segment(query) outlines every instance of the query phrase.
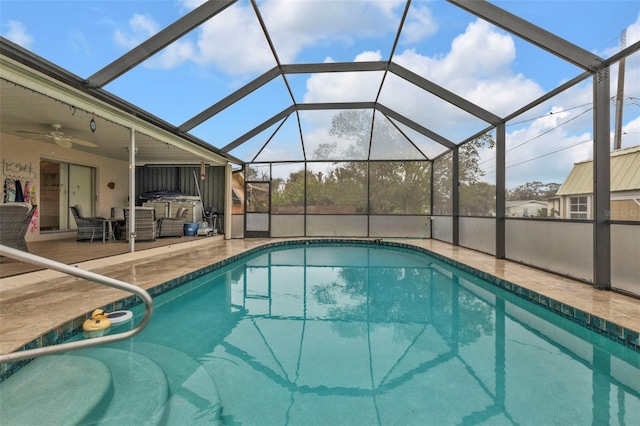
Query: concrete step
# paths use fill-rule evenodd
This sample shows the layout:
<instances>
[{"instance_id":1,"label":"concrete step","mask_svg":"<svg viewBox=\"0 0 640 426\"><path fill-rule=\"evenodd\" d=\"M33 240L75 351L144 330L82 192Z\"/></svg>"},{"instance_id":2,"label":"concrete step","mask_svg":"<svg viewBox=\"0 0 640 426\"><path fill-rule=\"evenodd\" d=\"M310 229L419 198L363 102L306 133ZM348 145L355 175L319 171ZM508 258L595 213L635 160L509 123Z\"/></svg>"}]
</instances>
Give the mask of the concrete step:
<instances>
[{"instance_id":1,"label":"concrete step","mask_svg":"<svg viewBox=\"0 0 640 426\"><path fill-rule=\"evenodd\" d=\"M108 366L100 360L78 356L62 355L54 355L37 358L0 384L0 424L13 426L42 424L61 425L81 424L101 410L103 406L111 401L114 391L111 372Z\"/></svg>"},{"instance_id":2,"label":"concrete step","mask_svg":"<svg viewBox=\"0 0 640 426\"><path fill-rule=\"evenodd\" d=\"M137 341L126 341L112 344L116 347L134 351L151 359L163 368L169 382L170 396L166 406L165 417L166 424L213 425L222 424L221 415L222 409L219 392L214 380L200 362L181 351L162 345Z\"/></svg>"},{"instance_id":3,"label":"concrete step","mask_svg":"<svg viewBox=\"0 0 640 426\"><path fill-rule=\"evenodd\" d=\"M113 397L105 406L95 410L94 415L80 424L114 425L133 424L157 425L161 422L165 414L165 408L169 395L169 386L167 378L162 368L154 361L143 355L109 347L93 347L72 352L74 356L78 357L82 356L88 359L98 360L105 364L111 372L113 387Z\"/></svg>"}]
</instances>

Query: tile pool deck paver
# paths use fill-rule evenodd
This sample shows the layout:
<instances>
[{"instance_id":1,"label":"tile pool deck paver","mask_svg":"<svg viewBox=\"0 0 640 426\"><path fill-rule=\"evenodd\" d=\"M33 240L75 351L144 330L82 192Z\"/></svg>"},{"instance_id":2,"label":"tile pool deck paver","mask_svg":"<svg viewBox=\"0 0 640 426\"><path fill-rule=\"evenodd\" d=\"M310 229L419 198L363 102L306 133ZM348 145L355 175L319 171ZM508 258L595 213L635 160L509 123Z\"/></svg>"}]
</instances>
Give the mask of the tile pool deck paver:
<instances>
[{"instance_id":1,"label":"tile pool deck paver","mask_svg":"<svg viewBox=\"0 0 640 426\"><path fill-rule=\"evenodd\" d=\"M91 283L53 271L40 271L17 276L0 279L0 354L11 352L97 307L107 305L127 296L125 292ZM586 284L509 261L496 259L492 256L439 241L432 240L384 239L423 248L538 293L636 332L640 332L640 299L609 291L599 291ZM79 268L86 269L148 289L220 261L272 242L303 240L303 238L286 239L240 239L211 241L207 239L116 256L77 264Z\"/></svg>"}]
</instances>

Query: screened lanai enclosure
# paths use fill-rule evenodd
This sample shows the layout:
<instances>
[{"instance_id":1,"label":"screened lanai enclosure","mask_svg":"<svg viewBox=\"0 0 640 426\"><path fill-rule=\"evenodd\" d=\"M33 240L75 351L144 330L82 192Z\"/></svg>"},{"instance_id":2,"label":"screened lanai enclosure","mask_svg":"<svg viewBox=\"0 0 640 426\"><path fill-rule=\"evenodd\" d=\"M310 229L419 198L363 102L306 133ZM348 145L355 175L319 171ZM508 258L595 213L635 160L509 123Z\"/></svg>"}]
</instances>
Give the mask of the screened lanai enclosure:
<instances>
[{"instance_id":1,"label":"screened lanai enclosure","mask_svg":"<svg viewBox=\"0 0 640 426\"><path fill-rule=\"evenodd\" d=\"M106 51L105 64L65 62L67 58L47 58L81 76L83 91L123 98L162 120L166 129L209 144L238 163L224 185L231 187L231 237L318 237L433 238L587 282L596 287L640 295L640 113L640 6L626 1L551 2L459 0L437 1L241 1L217 0L184 7L173 21L161 23L124 55ZM130 37L150 22L141 15L129 22ZM621 22L613 34L602 22ZM188 73L176 77L177 68Z\"/></svg>"}]
</instances>

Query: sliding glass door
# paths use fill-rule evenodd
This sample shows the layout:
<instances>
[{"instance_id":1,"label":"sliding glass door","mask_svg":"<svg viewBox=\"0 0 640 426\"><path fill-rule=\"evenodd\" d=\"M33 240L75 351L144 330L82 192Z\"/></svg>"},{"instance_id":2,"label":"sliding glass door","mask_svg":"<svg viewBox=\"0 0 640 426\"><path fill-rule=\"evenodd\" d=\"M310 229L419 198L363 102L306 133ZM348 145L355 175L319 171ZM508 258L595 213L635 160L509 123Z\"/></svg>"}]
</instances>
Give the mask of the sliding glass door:
<instances>
[{"instance_id":1,"label":"sliding glass door","mask_svg":"<svg viewBox=\"0 0 640 426\"><path fill-rule=\"evenodd\" d=\"M95 207L96 169L91 167L49 160L40 160L40 167L41 185L39 208L39 224L41 233L72 230L77 228L75 222L70 214L69 206L81 205L86 216L95 216Z\"/></svg>"}]
</instances>

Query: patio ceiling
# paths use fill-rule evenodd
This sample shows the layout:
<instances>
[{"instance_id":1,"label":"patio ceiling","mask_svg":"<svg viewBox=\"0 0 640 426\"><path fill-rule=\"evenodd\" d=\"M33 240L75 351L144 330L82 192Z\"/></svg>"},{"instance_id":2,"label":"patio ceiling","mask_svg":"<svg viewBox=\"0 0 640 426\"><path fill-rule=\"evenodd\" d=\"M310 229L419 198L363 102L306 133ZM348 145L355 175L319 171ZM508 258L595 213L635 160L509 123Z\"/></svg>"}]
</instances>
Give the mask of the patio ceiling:
<instances>
[{"instance_id":1,"label":"patio ceiling","mask_svg":"<svg viewBox=\"0 0 640 426\"><path fill-rule=\"evenodd\" d=\"M195 163L208 156L209 161L245 162L434 159L459 145L488 131L514 114L513 103L499 103L500 96L513 97L508 83L494 93L494 98L471 100L448 82L446 76L435 76L424 70L404 63L398 54L398 46L423 13L420 2L403 2L396 22L385 23L396 30L392 42L373 41L369 49L378 53L379 60L370 60L375 54L340 62L323 58L324 62L300 62L286 48L287 29L274 24L272 13L263 9L267 4L255 1L221 0L205 2L168 25L129 51L84 79L48 64L43 67L54 79L73 86L89 104L69 114L71 101L60 102L53 96L28 90L0 79L2 117L0 123L3 132L14 133L18 131L47 132L55 122L75 137L94 142L99 148L73 147L116 158L126 159L130 130L108 110L123 110L138 119L137 133L138 161ZM162 102L182 102L185 120L166 122L147 105L134 106L118 96L122 82L146 75L145 63L180 47L194 30L217 28L223 31L227 21L241 10L253 9L253 19L246 23L248 33L261 35L243 40L223 39L230 43L258 43L266 57L261 70L240 88L220 96L217 90L210 103L195 111L186 92L184 99L165 98ZM575 80L581 80L609 65L607 60L489 2L472 0L449 0L444 5L508 32L549 60L565 63ZM368 154L351 158L350 141L313 125L352 111L370 122ZM35 66L41 60L5 39L1 39L2 53L19 63ZM300 88L323 76L335 87L327 87L321 99L310 99ZM385 141L375 134L382 127L405 149L384 149ZM358 98L344 98L345 87L355 82L363 86ZM544 98L522 96L519 111ZM334 147L326 156L317 156L319 140ZM227 114L232 110L246 111L242 120L230 120ZM155 88L159 97L174 93L174 87ZM90 132L87 122L94 116L100 131ZM635 42L627 51L638 51L640 44ZM303 2L304 7L313 7L318 2ZM259 100L265 97L273 101L266 105ZM342 0L330 4L340 8ZM547 93L557 92L558 88L550 88ZM397 96L401 92L412 96Z\"/></svg>"},{"instance_id":2,"label":"patio ceiling","mask_svg":"<svg viewBox=\"0 0 640 426\"><path fill-rule=\"evenodd\" d=\"M3 56L0 62L1 76L0 83L0 128L3 133L10 133L25 138L55 142L43 136L54 130L54 125L59 125L64 137L71 137L74 149L110 158L128 161L132 126L135 130L136 164L196 164L203 162L213 165L225 165L228 161L240 163L237 159L223 155L203 142L195 143L167 130L163 130L155 124L160 119L143 120L135 115L145 116L145 112L130 105L128 113L117 106L100 101L89 94L64 86L60 79L69 81L69 75L62 76L55 67L39 62L39 67L49 68L50 73L57 74L57 78L46 78L40 75L32 79L35 73L17 62ZM9 48L14 56L23 54L17 46L3 40L2 53L7 54ZM90 124L92 120L96 123L95 131L91 131ZM22 56L22 61L34 66ZM93 146L84 145L84 140Z\"/></svg>"}]
</instances>

